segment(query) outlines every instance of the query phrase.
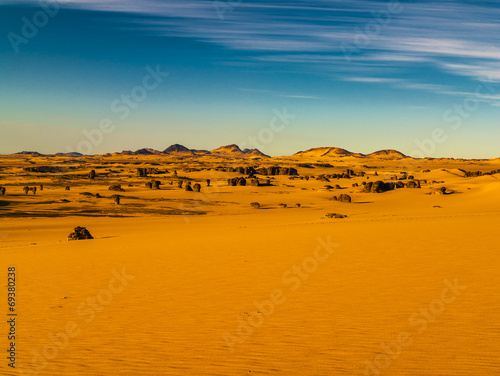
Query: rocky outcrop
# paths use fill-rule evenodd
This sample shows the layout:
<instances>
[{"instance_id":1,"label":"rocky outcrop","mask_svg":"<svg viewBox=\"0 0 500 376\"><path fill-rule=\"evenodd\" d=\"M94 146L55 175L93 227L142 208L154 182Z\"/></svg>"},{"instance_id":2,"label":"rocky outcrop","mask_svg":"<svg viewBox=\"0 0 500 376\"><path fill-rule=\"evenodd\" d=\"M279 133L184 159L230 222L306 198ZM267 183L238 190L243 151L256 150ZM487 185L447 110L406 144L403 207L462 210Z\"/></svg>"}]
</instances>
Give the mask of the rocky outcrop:
<instances>
[{"instance_id":1,"label":"rocky outcrop","mask_svg":"<svg viewBox=\"0 0 500 376\"><path fill-rule=\"evenodd\" d=\"M341 194L341 195L337 197L338 196L333 196L332 199L334 201L338 201L342 202L351 203L352 201L352 197L346 194Z\"/></svg>"},{"instance_id":2,"label":"rocky outcrop","mask_svg":"<svg viewBox=\"0 0 500 376\"><path fill-rule=\"evenodd\" d=\"M125 192L125 191L122 187L121 189L121 185L113 185L108 188L108 189L112 191Z\"/></svg>"},{"instance_id":3,"label":"rocky outcrop","mask_svg":"<svg viewBox=\"0 0 500 376\"><path fill-rule=\"evenodd\" d=\"M260 208L260 204L257 202L253 202L249 205L251 205L251 207L259 209Z\"/></svg>"},{"instance_id":4,"label":"rocky outcrop","mask_svg":"<svg viewBox=\"0 0 500 376\"><path fill-rule=\"evenodd\" d=\"M54 173L58 171L57 167L51 166L39 166L35 167L27 167L23 168L23 170L28 172L45 173Z\"/></svg>"},{"instance_id":5,"label":"rocky outcrop","mask_svg":"<svg viewBox=\"0 0 500 376\"><path fill-rule=\"evenodd\" d=\"M371 193L381 193L392 190L395 188L395 183L390 182L376 181L374 182L367 182L364 186L362 192Z\"/></svg>"},{"instance_id":6,"label":"rocky outcrop","mask_svg":"<svg viewBox=\"0 0 500 376\"><path fill-rule=\"evenodd\" d=\"M233 186L246 186L246 179L242 177L235 177L237 178L228 179L228 185Z\"/></svg>"},{"instance_id":7,"label":"rocky outcrop","mask_svg":"<svg viewBox=\"0 0 500 376\"><path fill-rule=\"evenodd\" d=\"M68 241L73 240L79 240L94 239L93 237L88 230L84 227L76 227L74 230L67 238Z\"/></svg>"},{"instance_id":8,"label":"rocky outcrop","mask_svg":"<svg viewBox=\"0 0 500 376\"><path fill-rule=\"evenodd\" d=\"M137 168L137 176L140 177L147 177L149 176L147 175L159 173L157 168Z\"/></svg>"},{"instance_id":9,"label":"rocky outcrop","mask_svg":"<svg viewBox=\"0 0 500 376\"><path fill-rule=\"evenodd\" d=\"M325 218L331 218L329 219L336 218L340 218L338 219L346 218L347 216L342 214L336 213L327 213L325 216Z\"/></svg>"}]
</instances>

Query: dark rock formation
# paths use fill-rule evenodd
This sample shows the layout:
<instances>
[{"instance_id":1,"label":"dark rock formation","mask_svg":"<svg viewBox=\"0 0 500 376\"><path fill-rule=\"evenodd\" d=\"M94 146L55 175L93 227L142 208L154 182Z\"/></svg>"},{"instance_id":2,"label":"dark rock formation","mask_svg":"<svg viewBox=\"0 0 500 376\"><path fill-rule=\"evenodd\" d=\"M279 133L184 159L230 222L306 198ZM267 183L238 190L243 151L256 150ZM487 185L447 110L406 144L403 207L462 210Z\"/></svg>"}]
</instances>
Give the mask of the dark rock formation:
<instances>
[{"instance_id":1,"label":"dark rock formation","mask_svg":"<svg viewBox=\"0 0 500 376\"><path fill-rule=\"evenodd\" d=\"M337 197L338 196L333 196L332 199L334 201L339 201L349 203L353 202L352 201L351 196L350 196L346 194L341 194L341 195Z\"/></svg>"},{"instance_id":2,"label":"dark rock formation","mask_svg":"<svg viewBox=\"0 0 500 376\"><path fill-rule=\"evenodd\" d=\"M113 195L112 197L115 203L118 205L120 204L120 200L121 196L119 195Z\"/></svg>"},{"instance_id":3,"label":"dark rock formation","mask_svg":"<svg viewBox=\"0 0 500 376\"><path fill-rule=\"evenodd\" d=\"M251 207L259 209L257 208L260 208L260 204L257 202L253 202L249 205L251 205Z\"/></svg>"},{"instance_id":4,"label":"dark rock formation","mask_svg":"<svg viewBox=\"0 0 500 376\"><path fill-rule=\"evenodd\" d=\"M154 181L151 181L152 187L152 189L160 189L161 182L156 180L152 180Z\"/></svg>"},{"instance_id":5,"label":"dark rock formation","mask_svg":"<svg viewBox=\"0 0 500 376\"><path fill-rule=\"evenodd\" d=\"M29 190L29 187L23 187L23 190L25 194L28 194Z\"/></svg>"},{"instance_id":6,"label":"dark rock formation","mask_svg":"<svg viewBox=\"0 0 500 376\"><path fill-rule=\"evenodd\" d=\"M363 192L381 193L392 190L396 187L395 183L391 182L376 181L374 182L368 182L364 185Z\"/></svg>"},{"instance_id":7,"label":"dark rock formation","mask_svg":"<svg viewBox=\"0 0 500 376\"><path fill-rule=\"evenodd\" d=\"M278 206L282 208L286 208L287 206L287 204L282 203L281 202Z\"/></svg>"},{"instance_id":8,"label":"dark rock formation","mask_svg":"<svg viewBox=\"0 0 500 376\"><path fill-rule=\"evenodd\" d=\"M152 189L153 185L152 186L152 182L145 182L145 187L151 189Z\"/></svg>"},{"instance_id":9,"label":"dark rock formation","mask_svg":"<svg viewBox=\"0 0 500 376\"><path fill-rule=\"evenodd\" d=\"M76 227L73 232L69 235L68 234L67 240L79 240L94 239L93 237L88 230L84 227Z\"/></svg>"},{"instance_id":10,"label":"dark rock formation","mask_svg":"<svg viewBox=\"0 0 500 376\"><path fill-rule=\"evenodd\" d=\"M89 179L94 180L96 175L96 174L95 170L91 170L88 176Z\"/></svg>"},{"instance_id":11,"label":"dark rock formation","mask_svg":"<svg viewBox=\"0 0 500 376\"><path fill-rule=\"evenodd\" d=\"M108 188L108 189L112 191L114 191L125 192L125 191L122 187L121 189L121 185L113 185Z\"/></svg>"},{"instance_id":12,"label":"dark rock formation","mask_svg":"<svg viewBox=\"0 0 500 376\"><path fill-rule=\"evenodd\" d=\"M197 183L193 185L193 191L196 192L200 192L201 188L201 185L198 183Z\"/></svg>"},{"instance_id":13,"label":"dark rock formation","mask_svg":"<svg viewBox=\"0 0 500 376\"><path fill-rule=\"evenodd\" d=\"M0 187L0 193L1 195L5 195L6 189L5 187Z\"/></svg>"},{"instance_id":14,"label":"dark rock formation","mask_svg":"<svg viewBox=\"0 0 500 376\"><path fill-rule=\"evenodd\" d=\"M54 173L58 171L57 167L51 166L40 166L36 167L27 167L23 168L23 170L28 172L47 173Z\"/></svg>"},{"instance_id":15,"label":"dark rock formation","mask_svg":"<svg viewBox=\"0 0 500 376\"><path fill-rule=\"evenodd\" d=\"M193 191L193 190L189 182L187 183L186 183L185 187L185 191Z\"/></svg>"},{"instance_id":16,"label":"dark rock formation","mask_svg":"<svg viewBox=\"0 0 500 376\"><path fill-rule=\"evenodd\" d=\"M324 216L327 218L346 218L347 216L342 214L336 213L328 213Z\"/></svg>"},{"instance_id":17,"label":"dark rock formation","mask_svg":"<svg viewBox=\"0 0 500 376\"><path fill-rule=\"evenodd\" d=\"M407 182L405 186L408 188L421 188L420 183L420 181L416 180L412 180L408 182Z\"/></svg>"}]
</instances>

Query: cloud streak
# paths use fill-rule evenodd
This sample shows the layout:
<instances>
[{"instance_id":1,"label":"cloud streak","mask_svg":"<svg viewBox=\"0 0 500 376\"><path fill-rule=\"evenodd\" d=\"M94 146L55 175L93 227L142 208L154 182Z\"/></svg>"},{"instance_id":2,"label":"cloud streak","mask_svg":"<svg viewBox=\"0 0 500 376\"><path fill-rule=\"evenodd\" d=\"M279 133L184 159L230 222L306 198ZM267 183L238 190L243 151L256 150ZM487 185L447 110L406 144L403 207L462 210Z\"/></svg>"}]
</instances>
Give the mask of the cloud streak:
<instances>
[{"instance_id":1,"label":"cloud streak","mask_svg":"<svg viewBox=\"0 0 500 376\"><path fill-rule=\"evenodd\" d=\"M58 3L64 8L87 10L99 12L113 12L116 18L123 14L122 27L139 32L159 35L191 38L219 46L228 50L247 54L246 61L261 64L295 66L300 70L322 74L345 81L349 81L395 85L405 89L431 91L445 93L441 84L424 80L401 83L406 75L414 75L423 65L446 75L480 81L486 76L495 82L500 82L500 74L497 70L500 60L500 48L498 44L500 9L484 2L457 1L401 3L402 11L392 15L376 35L371 37L368 44L351 56L350 60L346 61L342 46L353 45L368 24L376 19L376 14L387 9L388 1L350 0L275 1L271 4L263 1L251 1L233 2L198 0L145 0L141 1L123 0L67 0ZM218 9L225 12L222 20ZM21 3L7 0L6 4ZM25 3L36 3L30 0Z\"/></svg>"}]
</instances>

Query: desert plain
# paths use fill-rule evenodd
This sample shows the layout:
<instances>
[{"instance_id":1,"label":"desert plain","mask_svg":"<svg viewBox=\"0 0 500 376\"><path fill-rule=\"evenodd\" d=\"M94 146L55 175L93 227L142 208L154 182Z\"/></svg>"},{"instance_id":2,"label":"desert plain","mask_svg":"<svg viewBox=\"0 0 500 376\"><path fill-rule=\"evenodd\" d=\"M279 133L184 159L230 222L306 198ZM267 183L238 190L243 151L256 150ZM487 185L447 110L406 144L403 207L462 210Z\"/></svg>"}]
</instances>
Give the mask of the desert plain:
<instances>
[{"instance_id":1,"label":"desert plain","mask_svg":"<svg viewBox=\"0 0 500 376\"><path fill-rule=\"evenodd\" d=\"M0 198L0 263L3 274L2 312L7 312L7 267L16 267L16 369L9 368L3 355L0 375L307 375L370 375L419 376L500 375L500 245L498 238L500 219L500 160L412 159L391 151L365 155L344 154L341 149L321 148L285 157L269 158L259 154L244 155L229 147L218 153L188 153L152 154L121 153L93 156L48 156L31 153L0 156L0 184L6 191ZM94 239L67 241L76 226L86 227ZM3 323L2 354L8 354L7 325ZM199 183L200 191L185 189ZM25 193L24 186L38 188Z\"/></svg>"}]
</instances>

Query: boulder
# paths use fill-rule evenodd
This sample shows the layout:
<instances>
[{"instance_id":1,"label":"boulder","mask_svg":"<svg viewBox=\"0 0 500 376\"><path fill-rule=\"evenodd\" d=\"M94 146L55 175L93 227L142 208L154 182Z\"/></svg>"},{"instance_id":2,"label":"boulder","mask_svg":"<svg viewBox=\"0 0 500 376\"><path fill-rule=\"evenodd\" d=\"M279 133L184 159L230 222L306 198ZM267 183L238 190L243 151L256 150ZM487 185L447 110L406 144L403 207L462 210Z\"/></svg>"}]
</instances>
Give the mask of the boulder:
<instances>
[{"instance_id":1,"label":"boulder","mask_svg":"<svg viewBox=\"0 0 500 376\"><path fill-rule=\"evenodd\" d=\"M89 179L93 180L95 178L96 174L95 170L91 170L88 176Z\"/></svg>"},{"instance_id":2,"label":"boulder","mask_svg":"<svg viewBox=\"0 0 500 376\"><path fill-rule=\"evenodd\" d=\"M108 189L112 191L114 191L125 192L125 191L122 187L121 189L121 185L113 185L108 188Z\"/></svg>"},{"instance_id":3,"label":"boulder","mask_svg":"<svg viewBox=\"0 0 500 376\"><path fill-rule=\"evenodd\" d=\"M327 213L325 216L325 218L346 218L347 216L342 214L336 213Z\"/></svg>"},{"instance_id":4,"label":"boulder","mask_svg":"<svg viewBox=\"0 0 500 376\"><path fill-rule=\"evenodd\" d=\"M408 182L407 181L406 186L408 188L421 188L420 183L420 181L416 180L412 180Z\"/></svg>"},{"instance_id":5,"label":"boulder","mask_svg":"<svg viewBox=\"0 0 500 376\"><path fill-rule=\"evenodd\" d=\"M200 192L201 188L201 185L198 183L197 183L193 185L193 191L198 192Z\"/></svg>"},{"instance_id":6,"label":"boulder","mask_svg":"<svg viewBox=\"0 0 500 376\"><path fill-rule=\"evenodd\" d=\"M79 240L94 239L93 237L88 230L84 227L76 227L74 230L67 238L68 241L73 240Z\"/></svg>"},{"instance_id":7,"label":"boulder","mask_svg":"<svg viewBox=\"0 0 500 376\"><path fill-rule=\"evenodd\" d=\"M251 207L259 209L257 208L260 208L260 204L257 202L253 202L249 205L251 205Z\"/></svg>"}]
</instances>

